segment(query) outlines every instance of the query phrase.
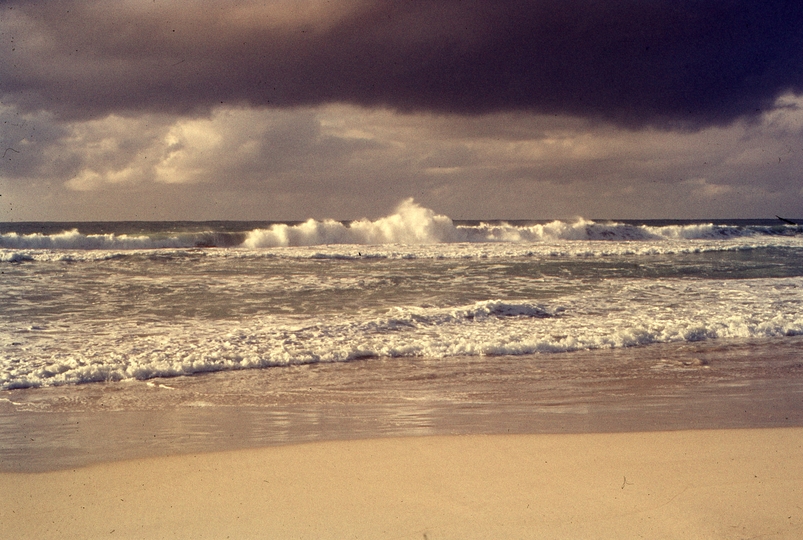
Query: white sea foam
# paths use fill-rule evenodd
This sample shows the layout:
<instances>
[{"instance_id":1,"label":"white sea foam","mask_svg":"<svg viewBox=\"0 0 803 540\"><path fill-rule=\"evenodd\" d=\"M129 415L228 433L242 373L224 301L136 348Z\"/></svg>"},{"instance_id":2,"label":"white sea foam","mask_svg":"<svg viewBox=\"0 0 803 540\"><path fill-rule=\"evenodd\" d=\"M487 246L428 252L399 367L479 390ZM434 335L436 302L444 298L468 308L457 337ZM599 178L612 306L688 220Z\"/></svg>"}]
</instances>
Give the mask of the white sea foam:
<instances>
[{"instance_id":1,"label":"white sea foam","mask_svg":"<svg viewBox=\"0 0 803 540\"><path fill-rule=\"evenodd\" d=\"M803 283L800 270L803 238L794 228L700 224L652 226L579 220L526 225L501 223L460 224L406 200L391 217L347 223L311 220L298 225L281 224L245 232L197 231L196 226L131 234L84 234L75 230L52 234L0 234L3 303L0 312L0 389L193 374L200 372L386 357L396 358L534 354L714 339L770 338L803 334Z\"/></svg>"},{"instance_id":2,"label":"white sea foam","mask_svg":"<svg viewBox=\"0 0 803 540\"><path fill-rule=\"evenodd\" d=\"M265 315L249 321L199 320L190 325L166 321L120 321L114 326L90 333L64 323L59 328L9 329L0 358L0 389L182 375L203 372L350 360L374 357L417 357L440 358L451 356L519 355L715 339L770 338L803 334L803 282L799 277L768 280L725 281L712 283L675 279L644 282L639 280L606 282L592 293L564 296L547 305L535 302L490 300L449 307L425 306L396 307L381 315L371 311L299 318Z\"/></svg>"},{"instance_id":3,"label":"white sea foam","mask_svg":"<svg viewBox=\"0 0 803 540\"><path fill-rule=\"evenodd\" d=\"M24 252L9 250L0 250L0 262L18 263L21 262L34 261L34 256L28 253Z\"/></svg>"},{"instance_id":4,"label":"white sea foam","mask_svg":"<svg viewBox=\"0 0 803 540\"><path fill-rule=\"evenodd\" d=\"M431 210L415 204L411 198L399 205L395 214L373 221L363 219L347 225L333 220L319 221L311 219L300 225L293 226L278 224L266 229L259 229L250 232L243 243L243 247L252 248L324 245L331 244L430 244L465 240L466 234L455 226L450 218L436 214Z\"/></svg>"},{"instance_id":5,"label":"white sea foam","mask_svg":"<svg viewBox=\"0 0 803 540\"><path fill-rule=\"evenodd\" d=\"M81 234L76 228L56 234L46 235L39 233L24 235L11 232L0 236L0 247L15 249L67 249L82 250L145 249L152 249L170 247L185 247L178 238L153 239L145 235L137 236L107 234L97 235L89 235Z\"/></svg>"},{"instance_id":6,"label":"white sea foam","mask_svg":"<svg viewBox=\"0 0 803 540\"><path fill-rule=\"evenodd\" d=\"M572 241L568 240L463 242L414 244L323 244L267 248L254 248L200 249L196 247L129 249L6 249L0 248L0 263L51 262L92 262L141 258L180 259L189 256L216 259L245 260L273 259L366 260L464 259L469 260L519 258L573 258L577 259L619 257L664 256L707 253L744 252L768 248L803 249L803 236L783 236L755 235L729 237L722 239L706 238L682 239L665 238L649 241L614 240L598 241Z\"/></svg>"},{"instance_id":7,"label":"white sea foam","mask_svg":"<svg viewBox=\"0 0 803 540\"><path fill-rule=\"evenodd\" d=\"M32 260L52 260L59 257L45 252L53 250L79 252L66 257L70 260L97 259L97 255L80 255L87 251L124 252L143 250L202 248L214 247L256 249L321 246L440 246L459 243L529 245L560 244L555 248L557 255L568 251L578 251L578 247L565 248L565 244L573 242L600 243L628 243L634 252L645 249L663 250L669 242L685 242L686 249L695 249L689 241L741 241L742 245L796 242L801 243L800 229L790 226L770 227L700 224L654 226L609 222L595 222L580 218L573 221L553 221L549 223L528 225L501 223L481 223L477 225L456 225L450 218L423 207L409 199L402 202L394 214L373 221L366 219L345 223L332 220L309 220L299 225L279 224L242 233L223 233L210 231L140 234L85 234L73 229L54 234L20 234L13 232L0 235L0 262L18 262ZM611 248L596 246L586 248L591 254L602 253ZM651 248L646 248L637 244L649 244Z\"/></svg>"},{"instance_id":8,"label":"white sea foam","mask_svg":"<svg viewBox=\"0 0 803 540\"><path fill-rule=\"evenodd\" d=\"M776 236L800 232L796 227L742 227L731 225L699 224L652 226L610 222L599 223L581 218L571 222L557 220L545 224L521 225L481 223L475 226L457 225L448 217L417 205L411 198L401 204L393 215L373 221L363 219L347 225L339 222L310 220L300 225L277 224L267 229L260 229L249 232L242 246L252 248L346 244L366 245L387 244L412 245L463 242L479 243L490 242L535 243L562 241L625 241L721 239L767 235Z\"/></svg>"},{"instance_id":9,"label":"white sea foam","mask_svg":"<svg viewBox=\"0 0 803 540\"><path fill-rule=\"evenodd\" d=\"M582 218L573 222L555 221L549 223L524 226L482 223L476 226L455 225L451 219L416 204L412 199L407 199L398 207L395 214L374 221L360 220L347 225L336 221L316 221L312 219L301 225L290 225L278 224L266 229L260 229L249 232L242 247L255 248L342 244L363 245L392 244L415 245L463 242L478 243L490 242L537 243L560 241L617 240L621 241L706 238L740 236L734 229L722 232L713 225L655 227L637 226L618 223L596 223Z\"/></svg>"}]
</instances>

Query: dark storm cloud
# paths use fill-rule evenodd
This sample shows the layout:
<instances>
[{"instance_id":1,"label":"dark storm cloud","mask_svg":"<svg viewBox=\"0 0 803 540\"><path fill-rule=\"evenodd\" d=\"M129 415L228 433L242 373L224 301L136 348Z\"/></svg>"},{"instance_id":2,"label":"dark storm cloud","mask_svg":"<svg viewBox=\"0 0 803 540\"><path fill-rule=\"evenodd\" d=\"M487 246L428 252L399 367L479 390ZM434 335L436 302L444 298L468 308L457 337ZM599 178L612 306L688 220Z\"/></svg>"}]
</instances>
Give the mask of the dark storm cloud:
<instances>
[{"instance_id":1,"label":"dark storm cloud","mask_svg":"<svg viewBox=\"0 0 803 540\"><path fill-rule=\"evenodd\" d=\"M145 110L184 114L200 113L222 103L278 107L340 102L402 110L471 114L519 110L550 114L567 114L612 121L625 126L697 127L726 123L771 107L779 94L803 91L803 3L797 1L655 0L546 0L524 1L453 0L345 1L318 10L313 2L301 2L307 11L289 8L286 1L263 7L242 2L181 4L181 8L134 2L17 2L3 5L0 87L4 100L25 110L46 109L68 119Z\"/></svg>"}]
</instances>

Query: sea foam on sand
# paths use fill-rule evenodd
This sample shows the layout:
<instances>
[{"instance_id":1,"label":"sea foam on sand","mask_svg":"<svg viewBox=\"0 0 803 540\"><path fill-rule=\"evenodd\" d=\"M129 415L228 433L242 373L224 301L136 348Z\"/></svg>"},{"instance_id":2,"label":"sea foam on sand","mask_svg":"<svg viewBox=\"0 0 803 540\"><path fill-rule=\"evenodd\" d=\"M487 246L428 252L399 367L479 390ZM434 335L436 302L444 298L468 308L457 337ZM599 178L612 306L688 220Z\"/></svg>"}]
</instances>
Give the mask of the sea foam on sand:
<instances>
[{"instance_id":1,"label":"sea foam on sand","mask_svg":"<svg viewBox=\"0 0 803 540\"><path fill-rule=\"evenodd\" d=\"M546 538L803 538L803 428L556 435L480 435L339 441L108 463L75 469L33 474L0 473L0 535L9 538L300 538L431 539Z\"/></svg>"}]
</instances>

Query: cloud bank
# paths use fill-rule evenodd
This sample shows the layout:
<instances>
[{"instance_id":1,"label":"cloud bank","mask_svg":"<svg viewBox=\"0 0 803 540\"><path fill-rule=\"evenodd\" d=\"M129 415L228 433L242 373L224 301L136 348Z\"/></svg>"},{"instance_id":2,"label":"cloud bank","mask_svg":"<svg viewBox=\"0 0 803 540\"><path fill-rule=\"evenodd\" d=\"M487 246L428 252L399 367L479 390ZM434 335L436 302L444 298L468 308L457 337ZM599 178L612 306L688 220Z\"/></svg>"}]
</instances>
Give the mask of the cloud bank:
<instances>
[{"instance_id":1,"label":"cloud bank","mask_svg":"<svg viewBox=\"0 0 803 540\"><path fill-rule=\"evenodd\" d=\"M340 103L402 111L470 115L515 111L583 117L633 128L653 127L695 129L724 124L768 110L780 95L803 91L803 3L778 0L755 2L728 0L496 0L340 0L331 2L300 0L152 3L133 1L77 0L46 3L22 0L1 5L0 86L3 101L25 112L50 111L62 119L86 119L144 112L204 116L220 104L280 108Z\"/></svg>"},{"instance_id":2,"label":"cloud bank","mask_svg":"<svg viewBox=\"0 0 803 540\"><path fill-rule=\"evenodd\" d=\"M1 135L2 146L15 147L0 165L0 220L233 219L305 220L310 217L346 219L386 215L407 196L456 219L527 218L683 218L800 216L803 189L803 99L790 96L778 101L776 108L753 121L684 133L653 129L634 131L586 121L511 113L463 117L417 114L399 115L387 110L338 105L293 109L217 108L210 116L191 118L160 114L114 115L89 121L57 122L47 113L20 115L0 106L0 120L8 127Z\"/></svg>"},{"instance_id":3,"label":"cloud bank","mask_svg":"<svg viewBox=\"0 0 803 540\"><path fill-rule=\"evenodd\" d=\"M0 2L0 220L241 219L373 218L389 214L399 201L412 197L422 205L457 219L526 218L685 218L803 216L803 3L790 1L662 0L188 0L180 3L157 0L13 0Z\"/></svg>"}]
</instances>

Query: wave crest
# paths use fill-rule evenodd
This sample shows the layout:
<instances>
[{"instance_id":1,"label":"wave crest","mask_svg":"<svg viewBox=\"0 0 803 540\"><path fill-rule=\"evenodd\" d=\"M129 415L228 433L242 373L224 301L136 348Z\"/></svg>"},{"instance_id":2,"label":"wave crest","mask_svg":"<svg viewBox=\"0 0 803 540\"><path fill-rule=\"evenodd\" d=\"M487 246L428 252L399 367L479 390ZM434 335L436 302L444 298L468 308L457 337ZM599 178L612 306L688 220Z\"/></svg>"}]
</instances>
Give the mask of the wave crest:
<instances>
[{"instance_id":1,"label":"wave crest","mask_svg":"<svg viewBox=\"0 0 803 540\"><path fill-rule=\"evenodd\" d=\"M456 224L451 218L419 205L412 198L404 200L391 215L374 220L363 219L351 222L310 219L300 224L277 224L244 232L197 231L193 232L175 232L155 231L139 234L85 234L73 229L54 234L20 234L13 232L0 235L0 249L21 250L133 250L223 247L262 248L334 245L426 245L452 243L516 243L520 244L571 241L648 241L723 240L747 237L797 236L803 232L800 227L788 225L769 226L699 223L653 225L618 222L597 222L581 218L571 221L556 220L548 223L530 224L492 223L482 222L474 225Z\"/></svg>"},{"instance_id":2,"label":"wave crest","mask_svg":"<svg viewBox=\"0 0 803 540\"><path fill-rule=\"evenodd\" d=\"M394 214L373 221L363 219L347 224L332 220L318 221L311 219L300 225L276 224L267 229L257 229L247 234L243 247L253 248L326 245L331 244L355 244L360 245L383 244L407 244L414 245L461 241L465 241L465 237L449 217L436 214L433 210L419 206L410 198L401 203Z\"/></svg>"}]
</instances>

